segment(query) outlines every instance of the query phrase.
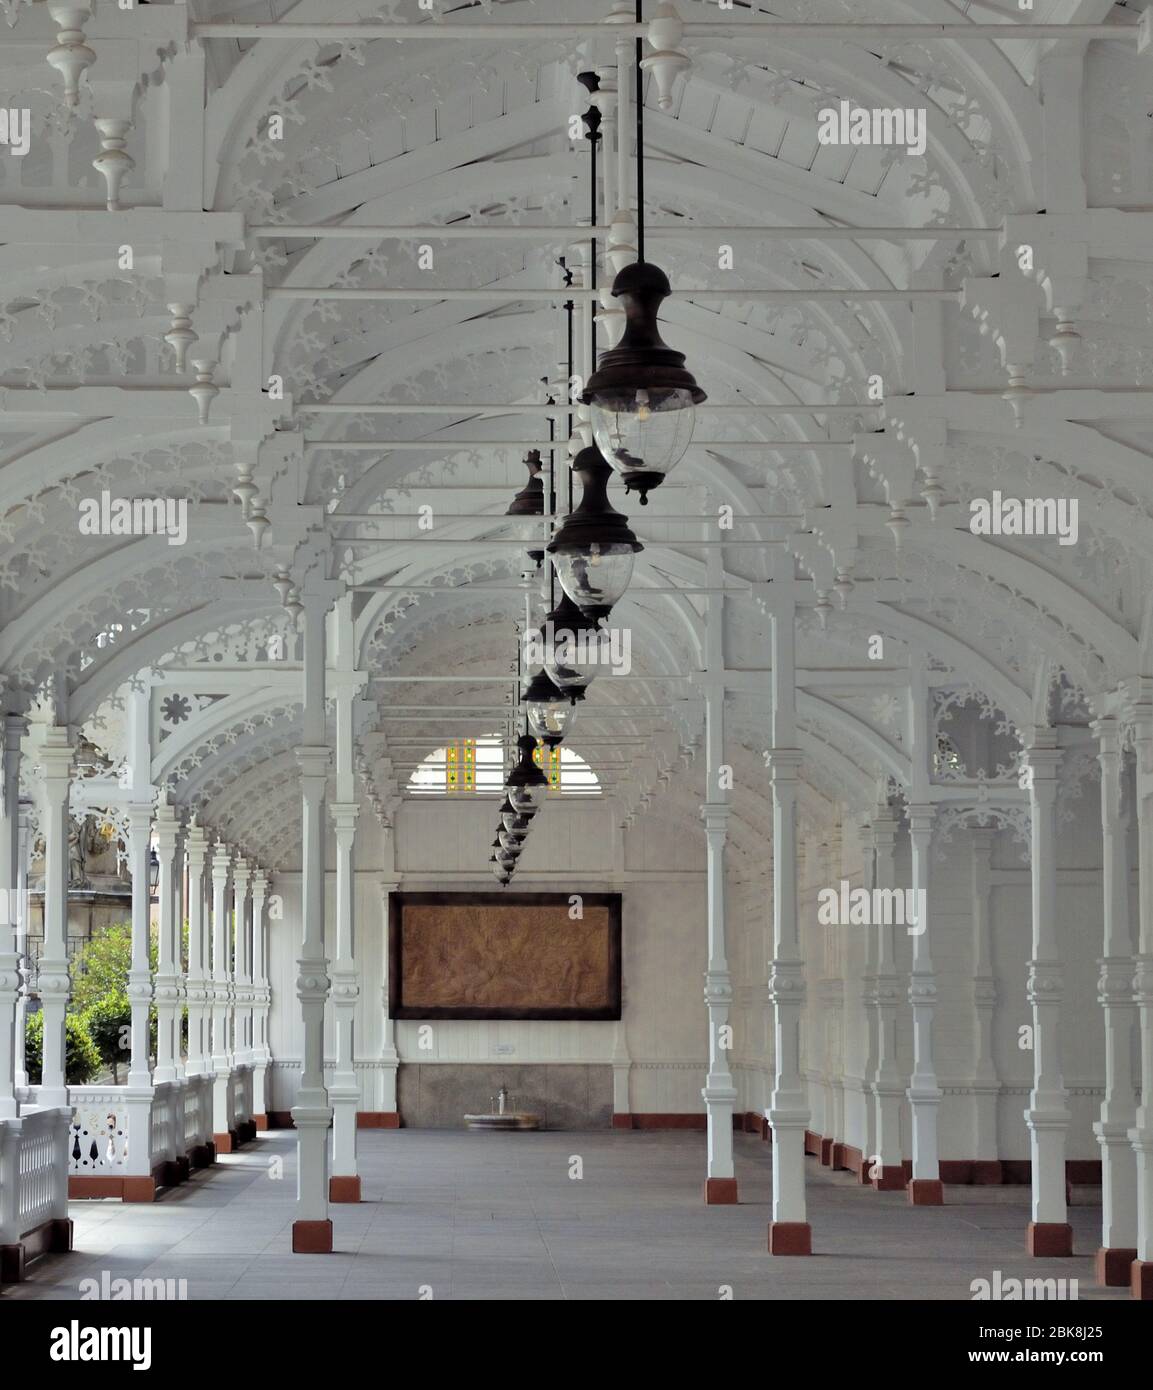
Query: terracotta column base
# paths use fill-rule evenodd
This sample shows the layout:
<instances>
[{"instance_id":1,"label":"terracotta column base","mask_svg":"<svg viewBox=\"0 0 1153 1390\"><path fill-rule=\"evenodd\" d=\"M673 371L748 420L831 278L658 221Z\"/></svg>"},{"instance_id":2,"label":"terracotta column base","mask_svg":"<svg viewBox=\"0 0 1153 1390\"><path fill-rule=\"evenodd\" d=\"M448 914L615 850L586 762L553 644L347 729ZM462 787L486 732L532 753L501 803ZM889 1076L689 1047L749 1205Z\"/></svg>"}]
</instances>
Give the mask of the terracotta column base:
<instances>
[{"instance_id":1,"label":"terracotta column base","mask_svg":"<svg viewBox=\"0 0 1153 1390\"><path fill-rule=\"evenodd\" d=\"M738 1187L736 1178L707 1178L704 1187L704 1199L706 1204L713 1205L725 1205L738 1204Z\"/></svg>"},{"instance_id":2,"label":"terracotta column base","mask_svg":"<svg viewBox=\"0 0 1153 1390\"><path fill-rule=\"evenodd\" d=\"M269 1123L267 1114L258 1114L253 1117L253 1122L258 1133L269 1130Z\"/></svg>"},{"instance_id":3,"label":"terracotta column base","mask_svg":"<svg viewBox=\"0 0 1153 1390\"><path fill-rule=\"evenodd\" d=\"M357 1175L331 1175L329 1186L329 1201L335 1203L359 1203L361 1199L361 1178Z\"/></svg>"},{"instance_id":4,"label":"terracotta column base","mask_svg":"<svg viewBox=\"0 0 1153 1390\"><path fill-rule=\"evenodd\" d=\"M133 1176L122 1179L122 1201L129 1203L150 1203L155 1200L157 1183L153 1177Z\"/></svg>"},{"instance_id":5,"label":"terracotta column base","mask_svg":"<svg viewBox=\"0 0 1153 1390\"><path fill-rule=\"evenodd\" d=\"M235 1135L233 1131L213 1133L213 1143L216 1155L231 1153L235 1150Z\"/></svg>"},{"instance_id":6,"label":"terracotta column base","mask_svg":"<svg viewBox=\"0 0 1153 1390\"><path fill-rule=\"evenodd\" d=\"M1133 1298L1145 1301L1153 1301L1153 1261L1134 1260L1131 1266L1131 1280L1130 1287Z\"/></svg>"},{"instance_id":7,"label":"terracotta column base","mask_svg":"<svg viewBox=\"0 0 1153 1390\"><path fill-rule=\"evenodd\" d=\"M771 1222L768 1229L768 1249L770 1254L778 1256L808 1256L812 1254L811 1239L811 1226L806 1222Z\"/></svg>"},{"instance_id":8,"label":"terracotta column base","mask_svg":"<svg viewBox=\"0 0 1153 1390\"><path fill-rule=\"evenodd\" d=\"M882 1165L879 1175L871 1179L867 1179L877 1191L898 1191L906 1189L906 1179L903 1165ZM872 1165L868 1165L864 1170L867 1174Z\"/></svg>"},{"instance_id":9,"label":"terracotta column base","mask_svg":"<svg viewBox=\"0 0 1153 1390\"><path fill-rule=\"evenodd\" d=\"M939 1206L944 1204L943 1189L943 1182L938 1179L923 1179L911 1178L908 1183L907 1190L909 1203L913 1205Z\"/></svg>"},{"instance_id":10,"label":"terracotta column base","mask_svg":"<svg viewBox=\"0 0 1153 1390\"><path fill-rule=\"evenodd\" d=\"M328 1219L323 1220L295 1220L292 1229L292 1253L332 1253L332 1222Z\"/></svg>"},{"instance_id":11,"label":"terracotta column base","mask_svg":"<svg viewBox=\"0 0 1153 1390\"><path fill-rule=\"evenodd\" d=\"M1111 1248L1102 1247L1096 1252L1095 1263L1096 1282L1105 1286L1118 1287L1129 1287L1131 1282L1131 1267L1136 1260L1137 1249Z\"/></svg>"},{"instance_id":12,"label":"terracotta column base","mask_svg":"<svg viewBox=\"0 0 1153 1390\"><path fill-rule=\"evenodd\" d=\"M1027 1229L1027 1251L1031 1256L1045 1258L1071 1256L1073 1252L1073 1239L1071 1226L1063 1223L1036 1223L1030 1222Z\"/></svg>"},{"instance_id":13,"label":"terracotta column base","mask_svg":"<svg viewBox=\"0 0 1153 1390\"><path fill-rule=\"evenodd\" d=\"M819 1153L818 1155L821 1166L828 1167L833 1167L834 1140L830 1137L821 1137L819 1141Z\"/></svg>"}]
</instances>

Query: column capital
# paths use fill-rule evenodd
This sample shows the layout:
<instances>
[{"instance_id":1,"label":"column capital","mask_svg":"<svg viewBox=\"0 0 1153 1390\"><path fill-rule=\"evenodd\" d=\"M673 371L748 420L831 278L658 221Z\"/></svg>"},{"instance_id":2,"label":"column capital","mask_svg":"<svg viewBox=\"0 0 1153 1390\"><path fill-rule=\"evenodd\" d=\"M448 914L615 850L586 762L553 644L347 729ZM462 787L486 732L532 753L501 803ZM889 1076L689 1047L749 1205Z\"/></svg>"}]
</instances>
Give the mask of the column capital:
<instances>
[{"instance_id":1,"label":"column capital","mask_svg":"<svg viewBox=\"0 0 1153 1390\"><path fill-rule=\"evenodd\" d=\"M330 816L334 827L337 831L346 830L355 830L360 811L359 802L329 802L329 808Z\"/></svg>"},{"instance_id":2,"label":"column capital","mask_svg":"<svg viewBox=\"0 0 1153 1390\"><path fill-rule=\"evenodd\" d=\"M797 778L805 755L798 749L792 748L770 748L764 751L770 770L771 780L793 780Z\"/></svg>"},{"instance_id":3,"label":"column capital","mask_svg":"<svg viewBox=\"0 0 1153 1390\"><path fill-rule=\"evenodd\" d=\"M331 749L326 745L297 746L295 753L302 777L326 778L331 760Z\"/></svg>"},{"instance_id":4,"label":"column capital","mask_svg":"<svg viewBox=\"0 0 1153 1390\"><path fill-rule=\"evenodd\" d=\"M218 840L212 848L211 870L214 883L222 885L226 883L229 873L232 854L231 848L222 841Z\"/></svg>"},{"instance_id":5,"label":"column capital","mask_svg":"<svg viewBox=\"0 0 1153 1390\"><path fill-rule=\"evenodd\" d=\"M146 830L150 832L155 809L151 802L131 802L126 807L126 816L131 834Z\"/></svg>"},{"instance_id":6,"label":"column capital","mask_svg":"<svg viewBox=\"0 0 1153 1390\"><path fill-rule=\"evenodd\" d=\"M269 876L263 868L257 867L252 880L252 891L254 899L262 901L267 896L270 885Z\"/></svg>"},{"instance_id":7,"label":"column capital","mask_svg":"<svg viewBox=\"0 0 1153 1390\"><path fill-rule=\"evenodd\" d=\"M174 854L181 828L175 807L162 800L157 806L154 813L154 819L158 854Z\"/></svg>"},{"instance_id":8,"label":"column capital","mask_svg":"<svg viewBox=\"0 0 1153 1390\"><path fill-rule=\"evenodd\" d=\"M204 828L193 821L187 829L185 838L190 868L202 869L204 865L210 845L208 835Z\"/></svg>"},{"instance_id":9,"label":"column capital","mask_svg":"<svg viewBox=\"0 0 1153 1390\"><path fill-rule=\"evenodd\" d=\"M247 859L238 855L236 859L233 874L234 887L239 896L244 897L247 892L248 884L252 874L252 869Z\"/></svg>"}]
</instances>

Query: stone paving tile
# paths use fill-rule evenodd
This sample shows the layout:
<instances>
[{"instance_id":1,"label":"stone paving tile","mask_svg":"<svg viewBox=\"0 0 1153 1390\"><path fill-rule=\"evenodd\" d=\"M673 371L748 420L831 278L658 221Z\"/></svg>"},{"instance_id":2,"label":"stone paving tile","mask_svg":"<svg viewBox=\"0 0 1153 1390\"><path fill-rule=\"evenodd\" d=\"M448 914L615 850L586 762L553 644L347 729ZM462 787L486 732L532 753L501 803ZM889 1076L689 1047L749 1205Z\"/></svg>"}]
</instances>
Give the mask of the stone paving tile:
<instances>
[{"instance_id":1,"label":"stone paving tile","mask_svg":"<svg viewBox=\"0 0 1153 1390\"><path fill-rule=\"evenodd\" d=\"M107 1201L72 1204L76 1252L39 1260L22 1286L4 1286L0 1300L76 1299L78 1282L108 1269L114 1277L186 1278L190 1299L405 1301L431 1287L434 1300L717 1301L722 1284L732 1286L734 1299L968 1299L970 1281L1000 1268L1005 1276L1079 1278L1082 1297L1127 1298L1125 1291L1095 1289L1091 1265L1100 1213L1089 1188L1070 1211L1078 1255L1066 1261L1029 1261L1022 1246L1030 1209L1028 1187L947 1188L945 1207L911 1209L902 1194L876 1194L845 1174L807 1165L810 1212L818 1254L811 1259L773 1261L766 1253L771 1150L752 1137L736 1137L740 1205L707 1209L701 1201L704 1136L692 1133L557 1133L475 1136L446 1131L366 1132L359 1136L365 1202L331 1207L336 1253L326 1256L296 1256L290 1248L294 1209L295 1147L293 1134L275 1131L149 1206ZM578 1152L586 1161L583 1181L568 1179L568 1158ZM272 1157L283 1159L283 1180L267 1179Z\"/></svg>"}]
</instances>

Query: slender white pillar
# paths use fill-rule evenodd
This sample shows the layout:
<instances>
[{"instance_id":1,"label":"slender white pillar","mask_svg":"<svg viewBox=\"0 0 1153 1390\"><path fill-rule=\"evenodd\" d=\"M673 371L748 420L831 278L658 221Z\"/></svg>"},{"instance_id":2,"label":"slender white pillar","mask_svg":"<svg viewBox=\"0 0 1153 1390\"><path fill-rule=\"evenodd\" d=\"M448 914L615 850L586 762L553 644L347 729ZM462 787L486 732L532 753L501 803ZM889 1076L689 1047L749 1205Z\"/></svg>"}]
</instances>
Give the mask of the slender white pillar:
<instances>
[{"instance_id":1,"label":"slender white pillar","mask_svg":"<svg viewBox=\"0 0 1153 1390\"><path fill-rule=\"evenodd\" d=\"M17 1088L25 1088L29 1085L26 1064L26 1025L32 981L30 961L28 955L29 913L28 906L28 864L32 835L29 820L30 804L20 804L19 819L17 865L17 897L18 911L16 935L16 953L21 963L20 968L21 981L16 1013L15 1044L15 1071Z\"/></svg>"},{"instance_id":2,"label":"slender white pillar","mask_svg":"<svg viewBox=\"0 0 1153 1390\"><path fill-rule=\"evenodd\" d=\"M187 833L188 894L188 914L189 930L187 987L188 1015L188 1052L186 1070L189 1075L206 1075L210 1070L209 1026L210 1022L209 988L210 980L206 971L205 931L207 914L205 910L205 866L209 848L207 835L202 827L193 823Z\"/></svg>"},{"instance_id":3,"label":"slender white pillar","mask_svg":"<svg viewBox=\"0 0 1153 1390\"><path fill-rule=\"evenodd\" d=\"M796 743L795 600L782 598L772 610L772 748L768 751L773 805L773 955L769 969L768 990L774 1025L774 1078L767 1117L772 1130L773 1211L768 1236L769 1252L776 1255L811 1255L811 1229L807 1219L804 1162L804 1135L811 1119L800 1067L800 1037L804 1010L805 984L799 933L797 823L797 788L801 756Z\"/></svg>"},{"instance_id":4,"label":"slender white pillar","mask_svg":"<svg viewBox=\"0 0 1153 1390\"><path fill-rule=\"evenodd\" d=\"M702 1094L707 1109L707 1174L704 1199L710 1204L734 1204L738 1199L733 1154L733 1117L737 1096L729 1064L732 1037L731 1014L733 995L725 942L725 845L731 806L721 802L710 802L702 807L707 839L707 910L708 950L704 997L709 1021L709 1068ZM715 697L718 704L724 701L723 689ZM715 781L710 780L710 789L715 788Z\"/></svg>"},{"instance_id":5,"label":"slender white pillar","mask_svg":"<svg viewBox=\"0 0 1153 1390\"><path fill-rule=\"evenodd\" d=\"M27 721L17 714L8 713L3 716L2 791L0 798L0 1119L15 1118L19 1109L16 1098L17 1076L17 1025L23 1026L24 1010L19 1007L21 992L20 956L18 933L22 913L19 868L21 851L19 777L22 739L28 728Z\"/></svg>"},{"instance_id":6,"label":"slender white pillar","mask_svg":"<svg viewBox=\"0 0 1153 1390\"><path fill-rule=\"evenodd\" d=\"M1153 682L1141 679L1140 698L1134 709L1137 756L1137 789L1139 876L1138 945L1135 958L1134 999L1139 1011L1140 1037L1141 1095L1130 1137L1135 1155L1137 1175L1137 1253L1131 1268L1131 1289L1135 1298L1153 1300L1153 687Z\"/></svg>"},{"instance_id":7,"label":"slender white pillar","mask_svg":"<svg viewBox=\"0 0 1153 1390\"><path fill-rule=\"evenodd\" d=\"M330 808L336 843L336 957L331 972L336 1051L329 1095L333 1108L332 1175L330 1179L330 1201L359 1202L361 1195L357 1163L357 1116L360 1094L355 1068L355 1020L359 997L359 973L355 958L354 911L355 884L353 854L359 806L354 802L335 802ZM343 702L338 699L338 742L341 738L339 705Z\"/></svg>"},{"instance_id":8,"label":"slender white pillar","mask_svg":"<svg viewBox=\"0 0 1153 1390\"><path fill-rule=\"evenodd\" d=\"M870 1088L873 1096L875 1124L875 1152L870 1155L869 1178L875 1190L902 1190L906 1184L901 1143L901 1116L906 1097L905 1081L898 1065L897 1036L902 993L896 963L894 924L882 922L876 925L877 951L875 990L877 1013L877 1064ZM872 824L875 886L879 889L893 889L895 881L895 848L898 829L898 820L887 805L878 810Z\"/></svg>"},{"instance_id":9,"label":"slender white pillar","mask_svg":"<svg viewBox=\"0 0 1153 1390\"><path fill-rule=\"evenodd\" d=\"M1059 1035L1064 972L1056 932L1056 817L1057 777L1062 755L1053 728L1037 728L1026 756L1030 776L1032 917L1032 946L1027 991L1033 1019L1034 1083L1025 1117L1030 1134L1032 1209L1027 1241L1029 1254L1046 1257L1072 1255L1072 1230L1067 1218L1065 1158L1065 1140L1070 1118L1061 1068Z\"/></svg>"},{"instance_id":10,"label":"slender white pillar","mask_svg":"<svg viewBox=\"0 0 1153 1390\"><path fill-rule=\"evenodd\" d=\"M270 991L268 979L267 914L269 879L264 870L257 870L252 883L253 999L253 1120L257 1131L268 1130L269 1068L271 1057L268 1039L268 1019L270 1008Z\"/></svg>"},{"instance_id":11,"label":"slender white pillar","mask_svg":"<svg viewBox=\"0 0 1153 1390\"><path fill-rule=\"evenodd\" d=\"M39 752L44 798L44 940L37 978L43 1017L42 1081L38 1102L43 1109L67 1106L65 1019L69 990L67 947L69 794L72 771L73 748L70 728L53 725L45 729ZM147 1021L145 1017L145 1044L147 1040Z\"/></svg>"},{"instance_id":12,"label":"slender white pillar","mask_svg":"<svg viewBox=\"0 0 1153 1390\"><path fill-rule=\"evenodd\" d=\"M158 896L159 908L157 969L154 984L154 996L157 1018L157 1051L154 1082L171 1082L177 1079L177 1060L179 1052L180 998L178 971L179 963L179 947L175 917L174 879L177 873L178 826L175 810L162 801L157 807L155 821L155 842L159 863Z\"/></svg>"},{"instance_id":13,"label":"slender white pillar","mask_svg":"<svg viewBox=\"0 0 1153 1390\"><path fill-rule=\"evenodd\" d=\"M231 1120L231 1077L233 1060L230 1050L229 1025L230 975L230 918L228 888L231 860L231 850L218 839L211 858L212 902L212 1063L213 1085L213 1142L217 1153L230 1153L234 1149L236 1136Z\"/></svg>"},{"instance_id":14,"label":"slender white pillar","mask_svg":"<svg viewBox=\"0 0 1153 1390\"><path fill-rule=\"evenodd\" d=\"M233 880L234 902L234 937L233 1046L235 1065L251 1065L251 1006L250 913L249 888L252 872L251 866L244 857L237 857Z\"/></svg>"},{"instance_id":15,"label":"slender white pillar","mask_svg":"<svg viewBox=\"0 0 1153 1390\"><path fill-rule=\"evenodd\" d=\"M932 913L926 905L924 920L912 937L913 951L908 998L913 1015L913 1068L907 1093L910 1107L912 1154L912 1174L908 1187L909 1200L916 1205L940 1205L943 1201L943 1187L940 1177L937 1131L938 1112L942 1093L937 1083L933 1050L933 1027L936 999L936 982L931 953ZM927 803L907 804L911 861L911 885L916 903L928 903L929 867L934 807Z\"/></svg>"},{"instance_id":16,"label":"slender white pillar","mask_svg":"<svg viewBox=\"0 0 1153 1390\"><path fill-rule=\"evenodd\" d=\"M993 1033L997 991L991 951L990 906L992 852L996 831L984 828L974 828L969 831L971 857L970 876L972 927L974 1055L972 1080L973 1092L973 1184L996 1185L1002 1181L1002 1166L999 1156L997 1110L1000 1082L993 1050Z\"/></svg>"},{"instance_id":17,"label":"slender white pillar","mask_svg":"<svg viewBox=\"0 0 1153 1390\"><path fill-rule=\"evenodd\" d=\"M1137 1212L1136 1157L1129 1138L1136 1116L1132 1044L1137 1012L1133 1001L1134 949L1129 908L1128 822L1123 791L1123 762L1120 727L1116 719L1105 718L1094 721L1101 775L1101 806L1103 861L1103 954L1099 963L1098 1000L1102 1007L1105 1038L1105 1093L1095 1131L1102 1154L1102 1240L1096 1256L1097 1280L1106 1285L1129 1286L1136 1249Z\"/></svg>"},{"instance_id":18,"label":"slender white pillar","mask_svg":"<svg viewBox=\"0 0 1153 1390\"><path fill-rule=\"evenodd\" d=\"M292 1248L295 1253L323 1253L332 1250L332 1224L328 1214L328 1131L333 1118L324 1076L324 1016L329 987L324 928L325 888L325 796L330 754L326 739L325 702L326 652L326 619L333 600L326 591L333 586L322 583L319 588L305 587L303 595L304 661L303 742L296 752L301 778L302 810L302 904L303 932L297 988L303 1019L304 1042L300 1088L292 1113L298 1136L298 1184Z\"/></svg>"},{"instance_id":19,"label":"slender white pillar","mask_svg":"<svg viewBox=\"0 0 1153 1390\"><path fill-rule=\"evenodd\" d=\"M131 956L127 992L130 1004L130 1052L127 1084L130 1089L152 1089L152 1078L150 1060L150 1012L153 994L150 954L151 937L149 876L153 809L150 803L132 803L127 809L129 871L132 889L131 912Z\"/></svg>"},{"instance_id":20,"label":"slender white pillar","mask_svg":"<svg viewBox=\"0 0 1153 1390\"><path fill-rule=\"evenodd\" d=\"M397 885L383 877L379 882L382 928L382 937L385 947L383 954L383 977L381 995L382 1026L380 1088L379 1100L383 1124L388 1127L400 1127L397 1093L399 1058L395 1042L395 1024L390 1011L389 964L389 893ZM393 831L390 826L385 832L390 852L393 847Z\"/></svg>"},{"instance_id":21,"label":"slender white pillar","mask_svg":"<svg viewBox=\"0 0 1153 1390\"><path fill-rule=\"evenodd\" d=\"M878 945L876 932L867 932L865 940L865 951L861 970L859 999L865 1026L865 1053L862 1063L860 1085L863 1111L862 1160L857 1177L862 1184L868 1183L873 1157L876 1153L876 1118L870 1090L877 1070L879 1018L876 989ZM876 854L871 822L865 820L858 832L863 851L863 885L870 894L876 886Z\"/></svg>"}]
</instances>

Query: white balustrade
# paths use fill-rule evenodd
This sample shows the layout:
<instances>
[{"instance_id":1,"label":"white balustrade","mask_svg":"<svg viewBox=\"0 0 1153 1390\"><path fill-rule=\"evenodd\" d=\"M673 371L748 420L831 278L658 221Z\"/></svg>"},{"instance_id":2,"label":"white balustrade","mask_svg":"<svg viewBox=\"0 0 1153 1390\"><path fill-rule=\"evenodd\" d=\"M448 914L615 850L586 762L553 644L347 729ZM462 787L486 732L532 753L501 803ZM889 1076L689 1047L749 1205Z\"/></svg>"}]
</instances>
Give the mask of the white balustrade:
<instances>
[{"instance_id":1,"label":"white balustrade","mask_svg":"<svg viewBox=\"0 0 1153 1390\"><path fill-rule=\"evenodd\" d=\"M69 1088L73 1109L69 1148L70 1152L69 1173L73 1175L121 1176L128 1171L129 1137L129 1113L124 1094L126 1088L114 1087L74 1086Z\"/></svg>"},{"instance_id":2,"label":"white balustrade","mask_svg":"<svg viewBox=\"0 0 1153 1390\"><path fill-rule=\"evenodd\" d=\"M27 1111L17 1118L0 1121L0 1244L11 1244L50 1221L67 1217L67 1195L66 1162L69 1139L69 1111L56 1109Z\"/></svg>"}]
</instances>

